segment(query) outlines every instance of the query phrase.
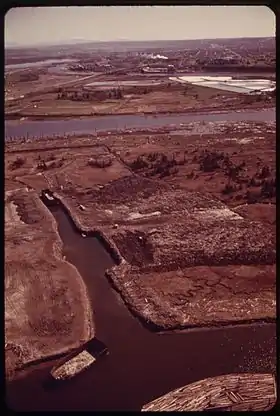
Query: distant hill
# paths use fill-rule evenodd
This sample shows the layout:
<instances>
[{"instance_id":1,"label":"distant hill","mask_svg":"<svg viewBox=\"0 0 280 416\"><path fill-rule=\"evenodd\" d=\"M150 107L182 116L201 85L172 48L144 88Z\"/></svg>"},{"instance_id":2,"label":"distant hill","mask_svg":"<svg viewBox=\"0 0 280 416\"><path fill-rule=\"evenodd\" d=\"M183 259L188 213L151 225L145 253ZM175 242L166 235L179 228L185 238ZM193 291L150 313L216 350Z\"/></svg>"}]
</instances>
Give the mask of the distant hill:
<instances>
[{"instance_id":1,"label":"distant hill","mask_svg":"<svg viewBox=\"0 0 280 416\"><path fill-rule=\"evenodd\" d=\"M25 46L21 46L15 43L5 44L5 49L12 49L16 48L21 49L53 49L67 47L67 48L72 47L75 49L76 44L86 49L111 50L131 50L152 49L195 48L203 46L206 46L211 43L227 45L229 46L238 43L242 43L249 44L263 42L273 45L275 42L275 37L254 37L252 38L229 38L207 39L197 39L175 40L162 40L140 41L116 40L118 41L92 41L81 39L72 39L68 41L64 41L61 43L48 43Z\"/></svg>"}]
</instances>

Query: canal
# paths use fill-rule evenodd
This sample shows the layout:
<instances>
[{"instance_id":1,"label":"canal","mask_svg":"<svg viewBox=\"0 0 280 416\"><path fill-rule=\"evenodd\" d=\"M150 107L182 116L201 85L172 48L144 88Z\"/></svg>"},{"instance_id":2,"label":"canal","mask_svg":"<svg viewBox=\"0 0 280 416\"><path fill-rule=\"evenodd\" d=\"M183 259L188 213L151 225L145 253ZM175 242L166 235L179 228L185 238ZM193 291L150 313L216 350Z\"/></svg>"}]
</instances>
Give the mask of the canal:
<instances>
[{"instance_id":1,"label":"canal","mask_svg":"<svg viewBox=\"0 0 280 416\"><path fill-rule=\"evenodd\" d=\"M140 410L144 404L169 391L200 379L235 372L275 372L276 362L276 328L274 324L254 324L244 326L186 331L181 333L168 333L164 334L154 333L143 327L137 319L131 315L119 295L112 288L105 275L105 270L113 266L114 261L96 237L82 237L60 206L49 208L57 221L59 234L63 242L66 259L77 267L87 286L92 305L96 329L96 336L108 346L110 354L94 364L90 369L69 383L64 384L53 390L47 390L43 387L44 381L55 362L39 365L22 378L7 384L6 395L8 407L18 411L79 411Z\"/></svg>"}]
</instances>

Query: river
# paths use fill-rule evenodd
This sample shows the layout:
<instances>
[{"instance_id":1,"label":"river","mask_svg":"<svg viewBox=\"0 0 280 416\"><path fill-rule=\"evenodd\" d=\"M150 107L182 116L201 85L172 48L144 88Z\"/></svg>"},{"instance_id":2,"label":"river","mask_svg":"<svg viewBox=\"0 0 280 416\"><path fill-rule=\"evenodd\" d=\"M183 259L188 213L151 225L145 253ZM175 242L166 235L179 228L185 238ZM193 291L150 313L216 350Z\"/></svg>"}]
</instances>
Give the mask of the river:
<instances>
[{"instance_id":1,"label":"river","mask_svg":"<svg viewBox=\"0 0 280 416\"><path fill-rule=\"evenodd\" d=\"M276 117L276 113L275 108L259 111L250 111L197 114L198 113L188 114L160 115L156 117L149 115L117 115L99 116L81 119L75 118L60 120L49 120L35 121L27 120L19 121L9 120L5 121L5 139L24 137L49 137L53 135L90 134L96 132L140 128L160 128L166 126L173 125L178 127L181 123L186 123L202 121L207 122L219 122L223 121L234 122L248 121L263 122L275 121Z\"/></svg>"},{"instance_id":2,"label":"river","mask_svg":"<svg viewBox=\"0 0 280 416\"><path fill-rule=\"evenodd\" d=\"M13 70L18 69L18 70L28 68L40 67L63 63L69 63L77 61L74 59L46 59L44 60L32 62L26 62L22 63L10 64L5 65L5 71Z\"/></svg>"},{"instance_id":3,"label":"river","mask_svg":"<svg viewBox=\"0 0 280 416\"><path fill-rule=\"evenodd\" d=\"M203 378L238 372L275 372L276 360L276 329L274 324L261 324L215 329L186 331L181 333L156 334L143 327L137 319L131 315L119 296L112 288L104 274L106 269L113 265L113 261L108 253L95 237L82 238L60 206L50 208L58 224L58 230L64 245L64 253L68 261L75 265L86 283L94 312L97 335L109 348L109 355L101 359L88 370L68 384L64 384L53 390L44 390L43 382L54 363L39 365L25 377L7 384L6 395L8 406L17 411L62 411L140 410L143 404L171 390Z\"/></svg>"}]
</instances>

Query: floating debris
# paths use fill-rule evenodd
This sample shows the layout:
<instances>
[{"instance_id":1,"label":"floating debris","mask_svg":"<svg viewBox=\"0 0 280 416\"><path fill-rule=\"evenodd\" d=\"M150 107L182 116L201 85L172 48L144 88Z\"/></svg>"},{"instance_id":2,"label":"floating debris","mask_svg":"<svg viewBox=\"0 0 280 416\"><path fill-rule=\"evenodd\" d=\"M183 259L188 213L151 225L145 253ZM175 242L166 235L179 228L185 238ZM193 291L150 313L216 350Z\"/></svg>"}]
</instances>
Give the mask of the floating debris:
<instances>
[{"instance_id":1,"label":"floating debris","mask_svg":"<svg viewBox=\"0 0 280 416\"><path fill-rule=\"evenodd\" d=\"M143 214L137 212L131 213L129 215L129 220L139 219L146 218L150 217L157 216L161 215L161 213L160 211L156 211L154 212Z\"/></svg>"},{"instance_id":2,"label":"floating debris","mask_svg":"<svg viewBox=\"0 0 280 416\"><path fill-rule=\"evenodd\" d=\"M42 190L41 194L41 198L44 203L48 206L56 205L57 204L57 200L54 196L52 191L48 190Z\"/></svg>"}]
</instances>

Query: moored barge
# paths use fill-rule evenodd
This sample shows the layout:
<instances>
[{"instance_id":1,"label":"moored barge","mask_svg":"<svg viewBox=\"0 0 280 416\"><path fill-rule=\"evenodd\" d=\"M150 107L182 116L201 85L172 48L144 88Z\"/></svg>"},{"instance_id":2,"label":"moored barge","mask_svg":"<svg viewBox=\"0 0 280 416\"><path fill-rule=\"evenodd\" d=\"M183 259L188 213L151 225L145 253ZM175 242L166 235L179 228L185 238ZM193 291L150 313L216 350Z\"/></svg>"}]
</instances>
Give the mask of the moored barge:
<instances>
[{"instance_id":1,"label":"moored barge","mask_svg":"<svg viewBox=\"0 0 280 416\"><path fill-rule=\"evenodd\" d=\"M41 195L41 199L46 206L53 206L58 204L58 202L56 198L54 197L53 192L47 189L43 190L42 189Z\"/></svg>"},{"instance_id":2,"label":"moored barge","mask_svg":"<svg viewBox=\"0 0 280 416\"><path fill-rule=\"evenodd\" d=\"M64 358L60 363L53 367L50 373L51 377L53 381L58 381L69 380L91 367L91 365L97 361L100 357L108 354L108 349L104 343L95 338L93 338L85 344Z\"/></svg>"}]
</instances>

